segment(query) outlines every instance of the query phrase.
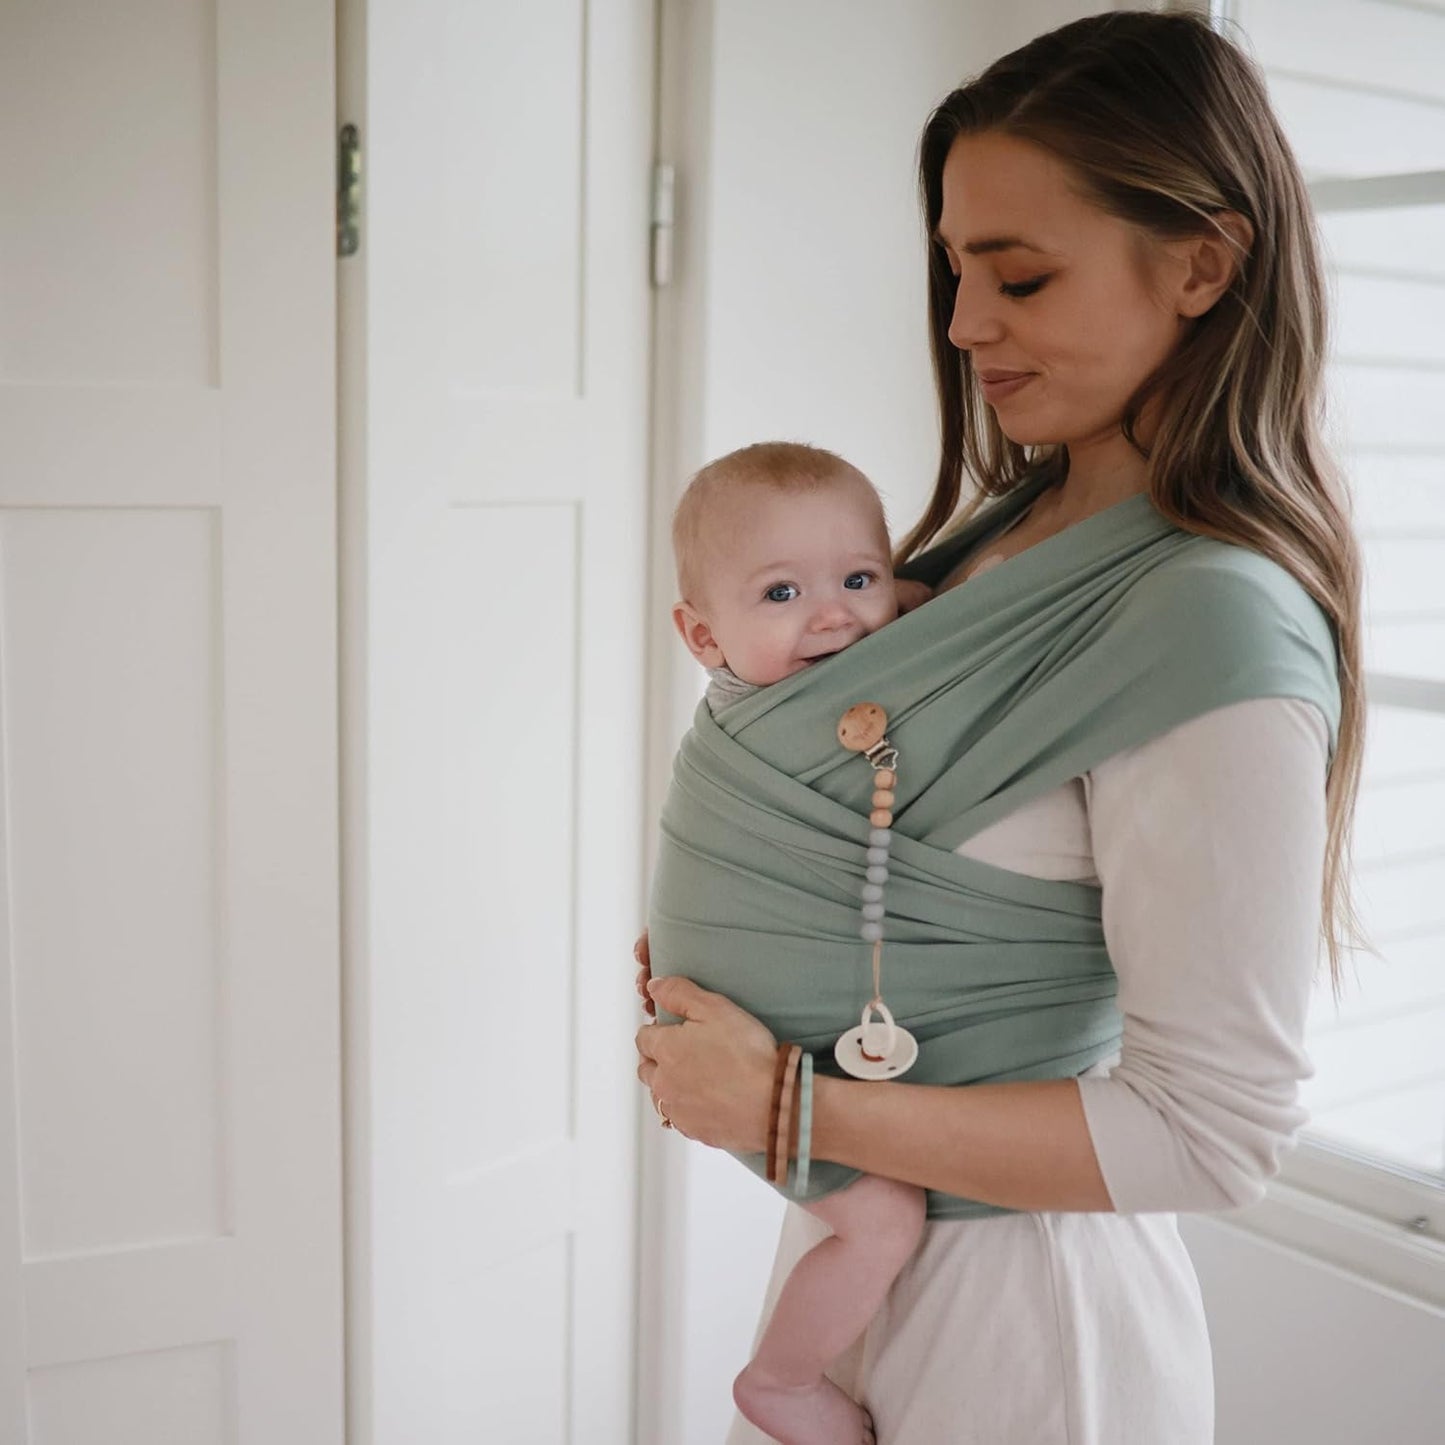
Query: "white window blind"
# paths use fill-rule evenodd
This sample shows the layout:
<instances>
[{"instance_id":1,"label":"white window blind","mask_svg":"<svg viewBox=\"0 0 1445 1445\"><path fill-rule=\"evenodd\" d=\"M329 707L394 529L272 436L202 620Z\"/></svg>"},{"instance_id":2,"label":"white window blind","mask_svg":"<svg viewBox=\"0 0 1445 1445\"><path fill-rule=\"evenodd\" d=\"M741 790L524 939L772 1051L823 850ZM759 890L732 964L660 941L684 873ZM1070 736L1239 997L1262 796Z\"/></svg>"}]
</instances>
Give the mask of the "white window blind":
<instances>
[{"instance_id":1,"label":"white window blind","mask_svg":"<svg viewBox=\"0 0 1445 1445\"><path fill-rule=\"evenodd\" d=\"M1355 839L1356 889L1365 929L1382 958L1357 952L1338 1008L1325 981L1314 1000L1308 1045L1317 1072L1302 1092L1313 1117L1306 1136L1322 1148L1306 1168L1317 1183L1321 1155L1332 1151L1355 1162L1339 1176L1359 1183L1362 1161L1378 1164L1393 1191L1413 1179L1428 1198L1445 1186L1445 5L1411 0L1235 0L1224 19L1264 68L1277 112L1311 184L1326 244L1335 323L1329 371L1332 439L1349 475L1366 559L1367 747ZM1416 1228L1437 1228L1434 1211L1416 1221Z\"/></svg>"}]
</instances>

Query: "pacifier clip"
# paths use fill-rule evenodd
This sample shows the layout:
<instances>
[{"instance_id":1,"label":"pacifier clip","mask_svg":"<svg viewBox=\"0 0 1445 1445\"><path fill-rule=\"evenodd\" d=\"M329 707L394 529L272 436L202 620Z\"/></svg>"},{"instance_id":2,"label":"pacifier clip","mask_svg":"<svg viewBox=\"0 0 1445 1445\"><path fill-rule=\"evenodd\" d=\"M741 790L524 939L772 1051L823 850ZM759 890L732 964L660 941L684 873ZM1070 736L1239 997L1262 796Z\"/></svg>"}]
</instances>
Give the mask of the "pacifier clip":
<instances>
[{"instance_id":1,"label":"pacifier clip","mask_svg":"<svg viewBox=\"0 0 1445 1445\"><path fill-rule=\"evenodd\" d=\"M851 1077L876 1081L898 1077L912 1067L918 1056L918 1042L904 1027L897 1025L881 994L881 962L885 913L884 895L888 877L899 753L886 736L887 714L878 703L862 702L849 708L838 723L837 734L842 746L865 757L874 771L865 877L862 891L860 937L872 946L873 996L863 1008L860 1025L841 1035L833 1049L837 1063Z\"/></svg>"}]
</instances>

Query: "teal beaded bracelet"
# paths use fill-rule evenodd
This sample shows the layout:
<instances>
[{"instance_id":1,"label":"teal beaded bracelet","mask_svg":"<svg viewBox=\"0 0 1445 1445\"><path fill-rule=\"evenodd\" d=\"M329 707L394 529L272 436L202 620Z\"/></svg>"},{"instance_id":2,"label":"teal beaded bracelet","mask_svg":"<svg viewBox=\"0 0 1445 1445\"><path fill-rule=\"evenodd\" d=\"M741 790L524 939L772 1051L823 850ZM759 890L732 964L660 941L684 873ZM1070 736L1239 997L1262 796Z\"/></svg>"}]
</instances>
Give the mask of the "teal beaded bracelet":
<instances>
[{"instance_id":1,"label":"teal beaded bracelet","mask_svg":"<svg viewBox=\"0 0 1445 1445\"><path fill-rule=\"evenodd\" d=\"M802 1055L800 1073L798 1115L798 1135L795 1182L795 1192L805 1196L809 1182L813 1101L813 1055L806 1051Z\"/></svg>"}]
</instances>

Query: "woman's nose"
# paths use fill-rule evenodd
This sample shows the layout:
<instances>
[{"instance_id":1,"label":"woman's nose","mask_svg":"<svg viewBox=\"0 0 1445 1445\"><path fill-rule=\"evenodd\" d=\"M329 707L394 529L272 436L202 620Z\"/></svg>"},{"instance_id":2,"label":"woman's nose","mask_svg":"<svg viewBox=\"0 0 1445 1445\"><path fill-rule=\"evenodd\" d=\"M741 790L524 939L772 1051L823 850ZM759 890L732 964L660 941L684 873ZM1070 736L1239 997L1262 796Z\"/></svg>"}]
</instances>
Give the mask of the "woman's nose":
<instances>
[{"instance_id":1,"label":"woman's nose","mask_svg":"<svg viewBox=\"0 0 1445 1445\"><path fill-rule=\"evenodd\" d=\"M952 345L959 350L969 350L979 345L996 342L1002 338L1004 327L993 303L995 299L986 288L961 284L957 288L954 308L947 334Z\"/></svg>"}]
</instances>

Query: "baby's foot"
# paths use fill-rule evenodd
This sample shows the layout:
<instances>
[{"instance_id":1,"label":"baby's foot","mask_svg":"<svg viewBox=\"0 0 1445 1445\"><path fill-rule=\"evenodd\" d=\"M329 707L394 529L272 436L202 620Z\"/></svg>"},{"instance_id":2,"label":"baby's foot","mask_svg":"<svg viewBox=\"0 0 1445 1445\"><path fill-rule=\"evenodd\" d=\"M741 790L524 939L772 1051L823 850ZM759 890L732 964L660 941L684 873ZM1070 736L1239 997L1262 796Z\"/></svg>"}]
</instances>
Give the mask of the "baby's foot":
<instances>
[{"instance_id":1,"label":"baby's foot","mask_svg":"<svg viewBox=\"0 0 1445 1445\"><path fill-rule=\"evenodd\" d=\"M740 1373L733 1385L734 1400L744 1417L782 1445L875 1445L875 1434L869 1414L826 1377L801 1385L786 1385L764 1377L751 1364Z\"/></svg>"}]
</instances>

